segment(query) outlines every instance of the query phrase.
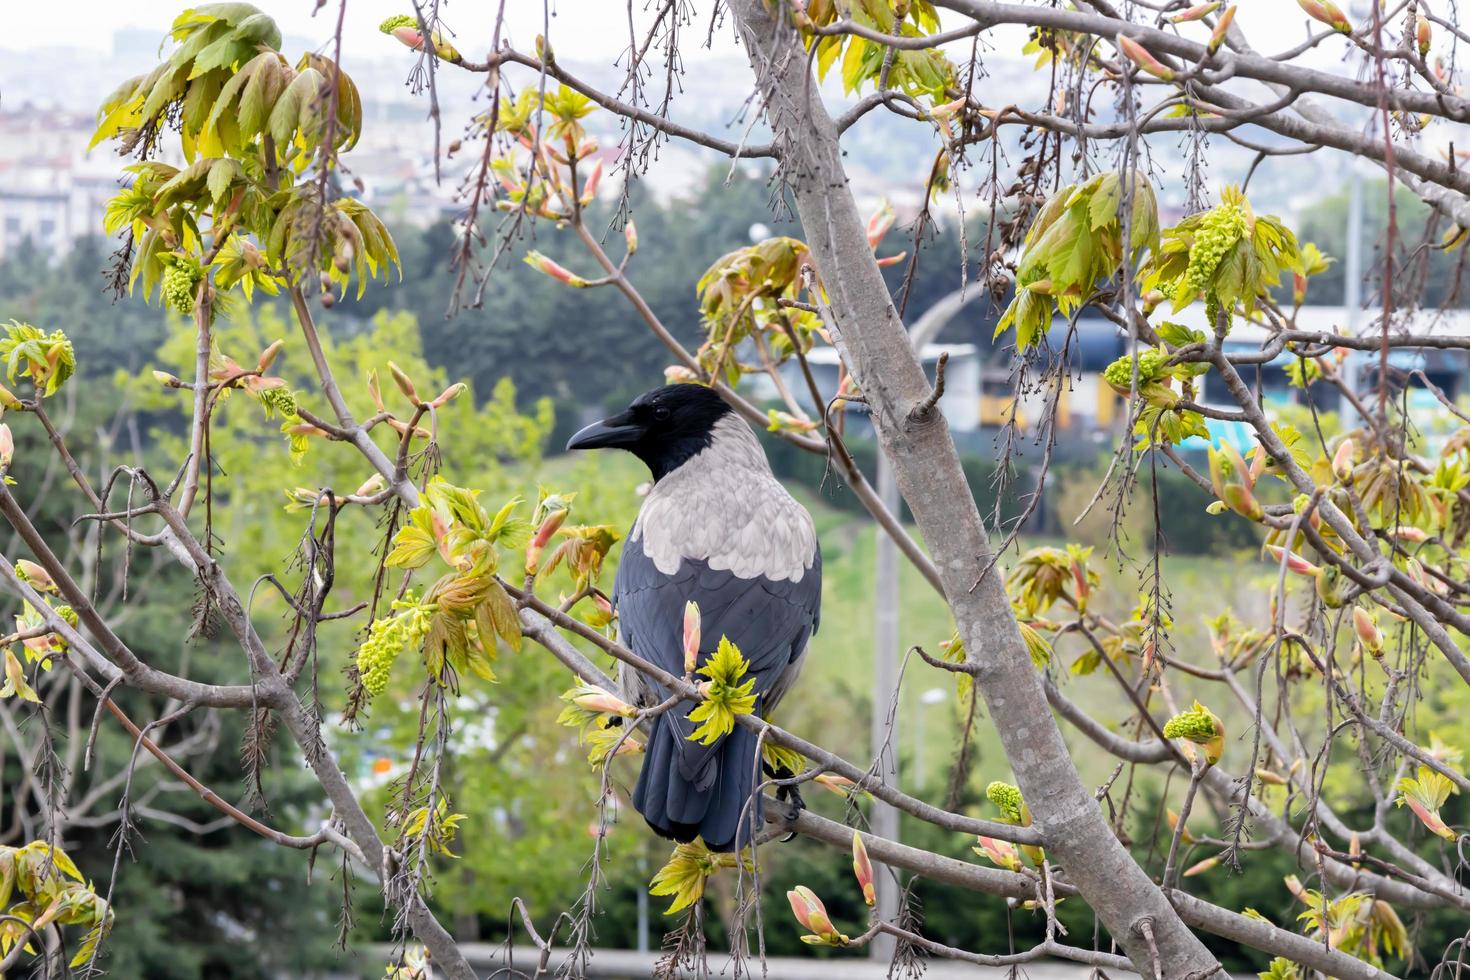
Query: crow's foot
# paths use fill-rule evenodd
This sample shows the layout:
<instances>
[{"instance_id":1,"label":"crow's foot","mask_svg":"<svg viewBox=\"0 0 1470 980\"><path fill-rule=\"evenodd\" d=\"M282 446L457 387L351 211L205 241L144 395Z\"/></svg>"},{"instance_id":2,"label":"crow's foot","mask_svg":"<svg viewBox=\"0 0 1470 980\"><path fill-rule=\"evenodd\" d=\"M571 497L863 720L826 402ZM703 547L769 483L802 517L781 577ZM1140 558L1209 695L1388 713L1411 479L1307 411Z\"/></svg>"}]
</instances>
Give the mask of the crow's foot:
<instances>
[{"instance_id":1,"label":"crow's foot","mask_svg":"<svg viewBox=\"0 0 1470 980\"><path fill-rule=\"evenodd\" d=\"M807 808L799 788L794 785L788 786L779 786L775 794L778 801L788 803L792 808L794 812L793 816L798 815ZM797 832L793 831L781 839L782 843L789 841L796 836Z\"/></svg>"}]
</instances>

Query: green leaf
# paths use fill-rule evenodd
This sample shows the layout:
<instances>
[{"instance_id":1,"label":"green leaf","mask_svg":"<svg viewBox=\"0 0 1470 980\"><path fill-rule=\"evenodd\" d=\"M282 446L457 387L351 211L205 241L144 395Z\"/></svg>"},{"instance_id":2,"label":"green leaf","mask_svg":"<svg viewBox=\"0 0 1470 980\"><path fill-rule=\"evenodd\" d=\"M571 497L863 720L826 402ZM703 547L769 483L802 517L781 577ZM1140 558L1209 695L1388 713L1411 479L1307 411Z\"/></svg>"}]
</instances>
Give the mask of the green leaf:
<instances>
[{"instance_id":1,"label":"green leaf","mask_svg":"<svg viewBox=\"0 0 1470 980\"><path fill-rule=\"evenodd\" d=\"M421 567L428 562L435 552L437 545L431 533L411 525L400 529L394 539L394 548L384 560L386 566L412 569Z\"/></svg>"},{"instance_id":2,"label":"green leaf","mask_svg":"<svg viewBox=\"0 0 1470 980\"><path fill-rule=\"evenodd\" d=\"M254 135L266 126L277 99L289 82L289 72L279 56L273 52L264 52L240 69L236 77L245 75L248 79L240 96L237 120L241 132Z\"/></svg>"},{"instance_id":3,"label":"green leaf","mask_svg":"<svg viewBox=\"0 0 1470 980\"><path fill-rule=\"evenodd\" d=\"M309 112L311 104L320 94L325 86L325 79L314 69L309 68L297 75L279 96L270 114L268 124L269 133L276 143L278 153L284 153L301 124L303 116Z\"/></svg>"},{"instance_id":4,"label":"green leaf","mask_svg":"<svg viewBox=\"0 0 1470 980\"><path fill-rule=\"evenodd\" d=\"M168 105L174 101L182 94L185 81L181 71L175 70L161 75L150 90L139 114L143 121L151 120Z\"/></svg>"},{"instance_id":5,"label":"green leaf","mask_svg":"<svg viewBox=\"0 0 1470 980\"><path fill-rule=\"evenodd\" d=\"M222 205L229 192L231 186L235 180L243 177L243 169L237 161L225 158L216 160L209 170L207 181L207 186L212 199L216 206Z\"/></svg>"},{"instance_id":6,"label":"green leaf","mask_svg":"<svg viewBox=\"0 0 1470 980\"><path fill-rule=\"evenodd\" d=\"M514 653L522 650L523 636L519 620L513 603L508 594L497 581L489 590L482 605L487 609L496 634Z\"/></svg>"},{"instance_id":7,"label":"green leaf","mask_svg":"<svg viewBox=\"0 0 1470 980\"><path fill-rule=\"evenodd\" d=\"M1109 173L1094 192L1087 204L1091 231L1097 231L1116 219L1122 190L1121 182L1116 173Z\"/></svg>"},{"instance_id":8,"label":"green leaf","mask_svg":"<svg viewBox=\"0 0 1470 980\"><path fill-rule=\"evenodd\" d=\"M860 38L853 37L848 40L842 62L841 75L845 94L851 94L860 86L864 73L864 54L867 42Z\"/></svg>"}]
</instances>

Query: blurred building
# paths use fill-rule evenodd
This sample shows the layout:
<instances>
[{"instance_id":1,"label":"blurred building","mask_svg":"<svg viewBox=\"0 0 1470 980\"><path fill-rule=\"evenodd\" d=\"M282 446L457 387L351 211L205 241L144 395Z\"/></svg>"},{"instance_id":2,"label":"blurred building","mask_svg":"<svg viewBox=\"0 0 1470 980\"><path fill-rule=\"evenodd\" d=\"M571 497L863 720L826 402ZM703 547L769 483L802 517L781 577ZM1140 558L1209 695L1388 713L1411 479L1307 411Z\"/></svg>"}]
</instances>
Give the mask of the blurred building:
<instances>
[{"instance_id":1,"label":"blurred building","mask_svg":"<svg viewBox=\"0 0 1470 980\"><path fill-rule=\"evenodd\" d=\"M1039 424L1055 410L1055 422L1048 434L1057 458L1092 456L1100 445L1115 446L1127 421L1126 401L1103 380L1103 370L1129 350L1128 337L1113 323L1089 308L1072 323L1057 317L1041 349L1023 370L1009 335L993 338L997 311L982 302L961 309L937 335L945 342L926 344L921 356L927 376L933 377L939 354L949 352L942 408L959 444L970 449L989 446L996 431L1013 425L1019 434L1040 435ZM1439 399L1462 404L1470 400L1470 349L1450 347L1389 351L1388 386L1395 399L1406 402L1429 452L1459 425ZM1341 413L1345 426L1355 425L1353 408L1331 383L1315 382L1308 390L1292 384L1288 369L1298 358L1285 350L1266 363L1242 367L1241 374L1265 404L1310 406L1320 413ZM1325 336L1373 336L1377 313L1338 306L1303 306L1295 315L1295 328ZM1427 310L1394 315L1390 333L1470 339L1470 310ZM1375 406L1382 357L1377 350L1344 352L1341 367L1353 391ZM1206 419L1210 439L1191 438L1182 449L1202 452L1208 444L1229 441L1244 453L1256 445L1254 434L1244 423ZM1225 341L1230 353L1258 352L1271 336L1265 328L1237 322ZM837 390L836 351L819 346L807 357L821 391ZM1196 401L1231 412L1238 409L1217 372L1209 372ZM784 384L806 411L813 411L798 364L783 367ZM1202 304L1195 304L1178 314L1162 317L1208 334ZM864 405L849 403L849 431L869 432ZM757 398L774 399L780 395L771 385L752 389ZM1063 365L1067 376L1058 384L1053 380Z\"/></svg>"},{"instance_id":2,"label":"blurred building","mask_svg":"<svg viewBox=\"0 0 1470 980\"><path fill-rule=\"evenodd\" d=\"M116 156L103 148L86 152L95 124L88 115L23 105L0 113L0 260L29 238L39 250L59 255L68 250L77 238L101 232L106 202L117 191L119 165Z\"/></svg>"}]
</instances>

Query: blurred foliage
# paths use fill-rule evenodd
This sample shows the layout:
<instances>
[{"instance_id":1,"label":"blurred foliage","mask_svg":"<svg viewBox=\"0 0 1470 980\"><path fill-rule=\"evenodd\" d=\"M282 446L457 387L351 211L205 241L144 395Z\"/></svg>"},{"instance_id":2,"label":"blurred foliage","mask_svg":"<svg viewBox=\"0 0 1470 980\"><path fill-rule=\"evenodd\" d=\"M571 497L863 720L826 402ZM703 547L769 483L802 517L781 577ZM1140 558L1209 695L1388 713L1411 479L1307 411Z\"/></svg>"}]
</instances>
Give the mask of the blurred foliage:
<instances>
[{"instance_id":1,"label":"blurred foliage","mask_svg":"<svg viewBox=\"0 0 1470 980\"><path fill-rule=\"evenodd\" d=\"M94 805L66 828L60 841L87 879L118 908L127 910L105 942L103 965L111 976L185 980L204 976L243 980L265 980L286 969L328 969L338 958L330 946L336 919L331 888L307 883L302 852L281 849L232 824L202 835L142 814L113 881L115 818L122 786L108 782L126 771L134 741L108 714L101 715L92 768L83 772L79 757L96 704L59 669L45 674L37 686L63 733L69 717L81 726L55 745L79 799L98 789ZM149 663L212 683L241 679L238 647L203 636L185 637L195 591L188 575L165 555L135 551L127 603L112 617L120 636ZM38 425L16 424L16 490L47 540L59 547L67 542L73 518L85 509L84 498L48 461L48 447ZM238 752L247 717L239 712L218 713L206 720L202 712L174 724L161 739L166 747L185 740L203 740L205 752L185 759L190 773L234 802L245 795ZM112 399L88 398L81 386L67 386L51 409L70 424L83 465L96 470L95 448L125 454L129 427L110 415ZM306 826L319 806L319 791L292 754L273 747L263 791L270 804L267 820L282 826ZM220 813L180 784L161 778L160 768L144 752L133 783L133 800L201 827L214 823ZM108 548L100 567L82 559L91 545L76 537L77 551L60 551L101 585L105 609L121 600L116 588L123 558L121 549ZM162 701L122 687L113 699L140 724L171 711ZM15 822L7 809L4 844L26 843L19 836L45 836L41 821ZM0 777L7 789L23 783L8 732ZM264 936L256 957L240 957L238 943ZM81 366L97 363L91 341L79 344ZM40 718L30 717L22 729L32 737ZM76 332L106 342L101 329ZM26 799L7 792L7 805ZM323 866L318 880L332 872Z\"/></svg>"},{"instance_id":2,"label":"blurred foliage","mask_svg":"<svg viewBox=\"0 0 1470 980\"><path fill-rule=\"evenodd\" d=\"M1431 221L1431 210L1408 188L1398 185L1394 198L1397 232L1394 273L1405 282L1423 282L1422 305L1427 309L1443 306L1466 307L1470 302L1465 286L1465 264L1470 253L1463 249L1418 248L1426 228L1430 228L1429 243L1437 246L1447 230L1442 221ZM1297 228L1300 240L1316 242L1322 252L1336 260L1321 273L1313 276L1306 296L1309 303L1338 305L1345 294L1348 228L1352 191L1344 188L1318 201L1304 211ZM1374 271L1384 268L1382 259L1388 228L1388 198L1386 182L1380 178L1362 181L1362 268L1366 277L1362 285L1362 295L1368 308L1381 308L1382 276ZM1413 260L1406 263L1406 253L1415 252ZM1396 282L1396 290L1405 287Z\"/></svg>"}]
</instances>

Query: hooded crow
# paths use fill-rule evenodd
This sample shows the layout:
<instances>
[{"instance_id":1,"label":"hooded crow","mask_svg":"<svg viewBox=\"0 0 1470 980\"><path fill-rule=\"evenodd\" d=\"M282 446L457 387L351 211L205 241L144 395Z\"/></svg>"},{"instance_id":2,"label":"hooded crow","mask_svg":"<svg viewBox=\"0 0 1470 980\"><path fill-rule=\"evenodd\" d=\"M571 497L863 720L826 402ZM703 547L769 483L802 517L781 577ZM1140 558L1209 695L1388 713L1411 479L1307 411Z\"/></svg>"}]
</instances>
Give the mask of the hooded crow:
<instances>
[{"instance_id":1,"label":"hooded crow","mask_svg":"<svg viewBox=\"0 0 1470 980\"><path fill-rule=\"evenodd\" d=\"M821 556L811 516L776 480L754 431L713 390L693 383L659 387L637 398L627 410L582 429L570 439L567 449L619 448L633 453L649 467L654 481L624 546L612 595L622 642L642 657L673 674L683 675L682 624L686 602L696 602L701 613L701 666L727 636L749 663L759 716L767 717L798 677L809 639L818 627L821 592ZM687 843L698 836L714 851L735 851L749 843L752 813L760 826L760 799L752 801L757 767L755 734L739 726L708 747L688 738L697 725L686 717L693 706L683 705L654 718L633 800L636 808L659 835ZM670 692L625 665L618 675L625 700L642 708L659 704Z\"/></svg>"}]
</instances>

